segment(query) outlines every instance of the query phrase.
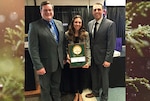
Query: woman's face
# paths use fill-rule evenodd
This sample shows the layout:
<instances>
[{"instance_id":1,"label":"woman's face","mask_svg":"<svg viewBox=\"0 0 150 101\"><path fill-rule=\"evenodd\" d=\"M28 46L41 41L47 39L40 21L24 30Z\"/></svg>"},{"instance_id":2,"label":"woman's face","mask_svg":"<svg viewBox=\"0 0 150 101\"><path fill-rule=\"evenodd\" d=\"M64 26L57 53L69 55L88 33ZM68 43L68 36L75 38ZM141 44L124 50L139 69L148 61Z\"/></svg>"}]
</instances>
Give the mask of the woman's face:
<instances>
[{"instance_id":1,"label":"woman's face","mask_svg":"<svg viewBox=\"0 0 150 101\"><path fill-rule=\"evenodd\" d=\"M73 23L73 28L74 26L75 31L77 31L81 28L82 24L82 20L80 18L76 18Z\"/></svg>"}]
</instances>

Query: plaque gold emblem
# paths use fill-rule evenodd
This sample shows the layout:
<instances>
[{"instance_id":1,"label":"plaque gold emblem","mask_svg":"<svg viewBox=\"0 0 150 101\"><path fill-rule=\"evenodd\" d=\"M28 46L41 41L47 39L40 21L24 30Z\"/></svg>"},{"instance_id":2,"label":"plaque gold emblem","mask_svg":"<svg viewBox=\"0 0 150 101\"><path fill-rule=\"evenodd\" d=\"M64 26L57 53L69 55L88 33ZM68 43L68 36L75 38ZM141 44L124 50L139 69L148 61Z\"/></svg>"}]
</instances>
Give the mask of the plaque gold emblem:
<instances>
[{"instance_id":1,"label":"plaque gold emblem","mask_svg":"<svg viewBox=\"0 0 150 101\"><path fill-rule=\"evenodd\" d=\"M73 48L73 53L77 55L79 55L82 51L82 49L80 45L75 45Z\"/></svg>"}]
</instances>

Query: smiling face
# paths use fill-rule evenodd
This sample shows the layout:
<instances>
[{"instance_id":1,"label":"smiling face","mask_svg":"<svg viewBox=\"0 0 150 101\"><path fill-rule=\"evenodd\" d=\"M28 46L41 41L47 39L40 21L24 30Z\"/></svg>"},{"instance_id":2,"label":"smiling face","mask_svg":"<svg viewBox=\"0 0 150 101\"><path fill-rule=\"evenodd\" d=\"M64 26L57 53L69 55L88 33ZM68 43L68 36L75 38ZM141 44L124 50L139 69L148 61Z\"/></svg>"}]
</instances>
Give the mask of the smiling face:
<instances>
[{"instance_id":1,"label":"smiling face","mask_svg":"<svg viewBox=\"0 0 150 101\"><path fill-rule=\"evenodd\" d=\"M53 18L54 14L53 7L51 4L46 4L48 5L43 5L41 8L41 12L40 10L41 15L44 20L49 21Z\"/></svg>"},{"instance_id":2,"label":"smiling face","mask_svg":"<svg viewBox=\"0 0 150 101\"><path fill-rule=\"evenodd\" d=\"M82 26L82 22L81 18L75 18L73 24L73 28L74 26L75 31L79 31L79 30Z\"/></svg>"},{"instance_id":3,"label":"smiling face","mask_svg":"<svg viewBox=\"0 0 150 101\"><path fill-rule=\"evenodd\" d=\"M101 4L96 4L94 5L93 6L93 11L92 9L93 17L97 20L98 20L102 17L103 13L103 9Z\"/></svg>"}]
</instances>

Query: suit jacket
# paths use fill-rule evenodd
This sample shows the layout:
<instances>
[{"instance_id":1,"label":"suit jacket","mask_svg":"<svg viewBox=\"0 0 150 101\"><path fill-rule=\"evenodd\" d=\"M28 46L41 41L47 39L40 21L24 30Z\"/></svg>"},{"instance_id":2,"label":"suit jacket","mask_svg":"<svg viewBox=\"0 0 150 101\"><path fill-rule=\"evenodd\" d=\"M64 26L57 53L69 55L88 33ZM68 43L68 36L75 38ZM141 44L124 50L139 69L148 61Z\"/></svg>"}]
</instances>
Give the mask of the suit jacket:
<instances>
[{"instance_id":1,"label":"suit jacket","mask_svg":"<svg viewBox=\"0 0 150 101\"><path fill-rule=\"evenodd\" d=\"M48 26L43 19L39 19L41 20L38 20L29 24L28 40L29 42L29 52L35 69L38 70L42 68L42 67L46 67L45 68L47 72L52 72L54 71L58 68L59 62L61 66L63 69L63 60L65 57L64 52L65 54L64 39L64 31L63 26L61 21L57 20L54 19L54 21L58 30L59 34L59 43L56 43L56 42Z\"/></svg>"},{"instance_id":2,"label":"suit jacket","mask_svg":"<svg viewBox=\"0 0 150 101\"><path fill-rule=\"evenodd\" d=\"M95 20L91 20L88 24L88 31L90 35L91 49L92 57L94 60L96 64L101 64L105 61L112 63L113 59L113 55L116 41L116 32L115 23L112 21L108 19L104 18L103 18L101 23L96 33L95 38L92 38L92 30Z\"/></svg>"}]
</instances>

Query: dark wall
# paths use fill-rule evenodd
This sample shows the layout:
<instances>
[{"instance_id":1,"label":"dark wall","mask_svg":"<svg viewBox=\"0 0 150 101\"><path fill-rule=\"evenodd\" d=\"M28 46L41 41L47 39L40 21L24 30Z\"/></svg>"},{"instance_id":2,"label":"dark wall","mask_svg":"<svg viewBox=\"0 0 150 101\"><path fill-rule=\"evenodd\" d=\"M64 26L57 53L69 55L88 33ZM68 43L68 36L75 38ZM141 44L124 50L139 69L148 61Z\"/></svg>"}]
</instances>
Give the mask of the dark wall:
<instances>
[{"instance_id":1,"label":"dark wall","mask_svg":"<svg viewBox=\"0 0 150 101\"><path fill-rule=\"evenodd\" d=\"M27 35L29 27L29 23L41 18L39 6L25 6L25 32Z\"/></svg>"}]
</instances>

